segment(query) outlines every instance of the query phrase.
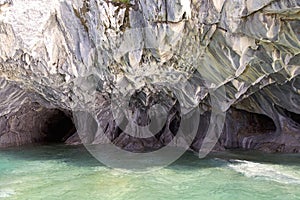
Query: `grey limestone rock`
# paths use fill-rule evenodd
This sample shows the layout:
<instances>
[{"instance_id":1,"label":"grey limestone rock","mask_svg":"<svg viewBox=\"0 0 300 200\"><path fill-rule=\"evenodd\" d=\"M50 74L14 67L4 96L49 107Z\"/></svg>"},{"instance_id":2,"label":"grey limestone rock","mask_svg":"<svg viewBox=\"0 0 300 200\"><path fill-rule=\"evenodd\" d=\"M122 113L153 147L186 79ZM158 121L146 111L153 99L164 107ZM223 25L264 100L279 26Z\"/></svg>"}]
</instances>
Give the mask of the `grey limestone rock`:
<instances>
[{"instance_id":1,"label":"grey limestone rock","mask_svg":"<svg viewBox=\"0 0 300 200\"><path fill-rule=\"evenodd\" d=\"M153 147L158 148L168 143L178 128L179 115L188 113L192 109L199 106L203 116L210 111L209 99L213 93L218 93L215 103L218 109L227 114L224 132L215 148L242 148L259 149L267 151L299 151L300 143L299 115L300 111L299 97L300 91L300 1L296 0L172 0L132 0L128 1L106 0L68 0L62 1L28 0L0 0L0 47L1 105L0 116L19 116L21 108L28 107L28 103L37 102L46 109L77 110L85 110L91 112L98 123L111 140L125 148L143 150ZM133 106L125 109L132 111L134 120L142 118L140 123L147 123L147 115L141 114L153 102L145 99L158 98L154 102L164 104L168 114L168 119L164 130L154 137L142 140L137 140L124 134L116 124L111 106L115 100L120 98L133 95ZM261 115L271 120L275 127L267 131L263 128L239 128L243 125L255 121ZM198 149L203 138L203 131L198 131L197 139L192 145L194 149ZM105 142L101 135L95 134L90 142L98 143ZM7 129L7 123L1 120L1 134ZM180 110L175 102L174 98L180 100ZM74 135L70 143L79 143ZM163 94L161 100L154 95L158 93ZM205 122L200 122L200 128L204 130ZM134 96L138 90L143 96ZM17 134L23 134L21 128ZM3 135L0 141L6 140Z\"/></svg>"}]
</instances>

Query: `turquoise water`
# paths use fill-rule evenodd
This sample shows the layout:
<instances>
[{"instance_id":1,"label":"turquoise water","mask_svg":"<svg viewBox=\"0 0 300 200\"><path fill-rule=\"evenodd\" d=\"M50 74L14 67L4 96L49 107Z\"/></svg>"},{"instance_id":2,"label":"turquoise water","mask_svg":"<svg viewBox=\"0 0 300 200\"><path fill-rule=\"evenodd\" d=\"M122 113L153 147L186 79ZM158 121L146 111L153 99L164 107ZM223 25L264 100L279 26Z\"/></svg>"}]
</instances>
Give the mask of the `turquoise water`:
<instances>
[{"instance_id":1,"label":"turquoise water","mask_svg":"<svg viewBox=\"0 0 300 200\"><path fill-rule=\"evenodd\" d=\"M97 199L109 200L128 199L138 200L171 199L189 200L194 199L220 199L225 200L246 199L276 199L280 200L295 199L300 199L300 154L288 155L260 154L256 152L230 152L213 154L201 160L191 153L187 153L177 161L168 167L148 172L138 173L107 168L90 156L82 146L75 147L55 145L56 146L43 146L9 149L0 151L0 199L27 199L31 200L38 199L78 199L82 200Z\"/></svg>"}]
</instances>

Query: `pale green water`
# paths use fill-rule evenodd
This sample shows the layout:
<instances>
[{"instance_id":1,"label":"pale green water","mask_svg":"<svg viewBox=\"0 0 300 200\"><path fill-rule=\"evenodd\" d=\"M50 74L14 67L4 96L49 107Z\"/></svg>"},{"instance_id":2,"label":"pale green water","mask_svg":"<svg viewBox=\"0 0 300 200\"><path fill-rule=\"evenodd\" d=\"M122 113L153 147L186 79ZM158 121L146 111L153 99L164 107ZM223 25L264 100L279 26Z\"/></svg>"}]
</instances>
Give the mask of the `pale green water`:
<instances>
[{"instance_id":1,"label":"pale green water","mask_svg":"<svg viewBox=\"0 0 300 200\"><path fill-rule=\"evenodd\" d=\"M295 199L300 199L300 155L267 155L245 152L231 152L214 154L203 160L199 159L191 153L185 154L180 160L168 167L146 173L134 173L110 169L100 164L87 153L83 147L47 146L40 146L33 148L25 148L4 150L0 150L0 199L27 199L31 200L38 199L61 199L66 200L70 199L88 200L101 199L106 200L129 199L148 200L164 199L181 200L202 199L206 200L213 199L235 200L240 199L244 200L251 199L276 199L280 200Z\"/></svg>"}]
</instances>

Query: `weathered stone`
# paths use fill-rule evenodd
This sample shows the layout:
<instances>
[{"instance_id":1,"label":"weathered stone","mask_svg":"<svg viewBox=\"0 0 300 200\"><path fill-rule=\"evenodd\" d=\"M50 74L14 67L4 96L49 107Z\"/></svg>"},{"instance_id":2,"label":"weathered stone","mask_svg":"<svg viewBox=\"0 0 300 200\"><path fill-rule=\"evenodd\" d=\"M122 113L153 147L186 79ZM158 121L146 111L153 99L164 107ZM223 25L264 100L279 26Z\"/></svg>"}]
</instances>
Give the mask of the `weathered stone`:
<instances>
[{"instance_id":1,"label":"weathered stone","mask_svg":"<svg viewBox=\"0 0 300 200\"><path fill-rule=\"evenodd\" d=\"M12 141L7 134L3 135L10 125L24 128L15 130L22 137L26 138L25 125L27 120L24 116L21 122L16 117L20 114L18 110L26 103L37 102L45 107L69 110L84 110L92 113L99 126L103 127L108 138L127 149L147 149L153 147L158 148L167 144L176 133L175 117L187 113L199 105L202 113L208 112L211 106L215 106L223 112L229 112L225 125L224 132L216 148L246 148L270 151L298 151L300 130L299 121L295 120L300 113L299 95L300 91L299 77L300 69L300 35L299 31L300 3L296 0L265 0L261 1L239 0L177 0L173 1L133 0L128 3L101 0L47 1L1 0L0 5L0 58L1 92L0 117L15 113L9 122L1 118L1 140ZM165 95L158 102L165 102L165 108L169 115L166 127L155 139L138 141L121 132L115 121L111 107L115 99L121 99L127 95L131 95L145 87L154 93L160 91L166 94L171 91L175 94ZM246 113L244 117L234 116L234 108L265 115L273 121L276 129L265 132L264 129L246 128L252 116ZM133 118L147 124L146 105L125 109L133 113ZM191 148L199 149L206 131L198 131L197 139ZM88 142L99 143L106 141L100 133L96 133ZM172 98L178 98L181 104L177 114L173 109ZM216 105L208 105L211 92L219 93L216 98ZM69 143L79 143L75 136ZM209 118L204 118L207 122L200 124L200 128L209 122ZM184 144L184 138L177 143ZM134 97L143 101L141 97ZM145 95L149 98L154 95Z\"/></svg>"}]
</instances>

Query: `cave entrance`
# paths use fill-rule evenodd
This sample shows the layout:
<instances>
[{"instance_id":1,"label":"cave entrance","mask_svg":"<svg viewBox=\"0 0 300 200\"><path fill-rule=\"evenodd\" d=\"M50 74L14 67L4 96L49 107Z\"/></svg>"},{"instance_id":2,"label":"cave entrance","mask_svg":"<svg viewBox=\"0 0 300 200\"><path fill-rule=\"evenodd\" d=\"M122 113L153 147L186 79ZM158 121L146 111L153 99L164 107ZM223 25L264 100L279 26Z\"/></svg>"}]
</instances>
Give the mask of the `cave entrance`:
<instances>
[{"instance_id":1,"label":"cave entrance","mask_svg":"<svg viewBox=\"0 0 300 200\"><path fill-rule=\"evenodd\" d=\"M44 135L43 143L63 143L71 136L76 132L76 129L72 119L72 115L69 113L61 111L62 110L55 109L47 119L43 127L43 131Z\"/></svg>"},{"instance_id":2,"label":"cave entrance","mask_svg":"<svg viewBox=\"0 0 300 200\"><path fill-rule=\"evenodd\" d=\"M275 132L276 130L276 126L273 120L268 116L263 114L253 113L247 113L249 117L248 116L248 120L247 124L249 125L249 129L252 129L253 132L262 133ZM244 111L244 113L246 112L248 111Z\"/></svg>"}]
</instances>

